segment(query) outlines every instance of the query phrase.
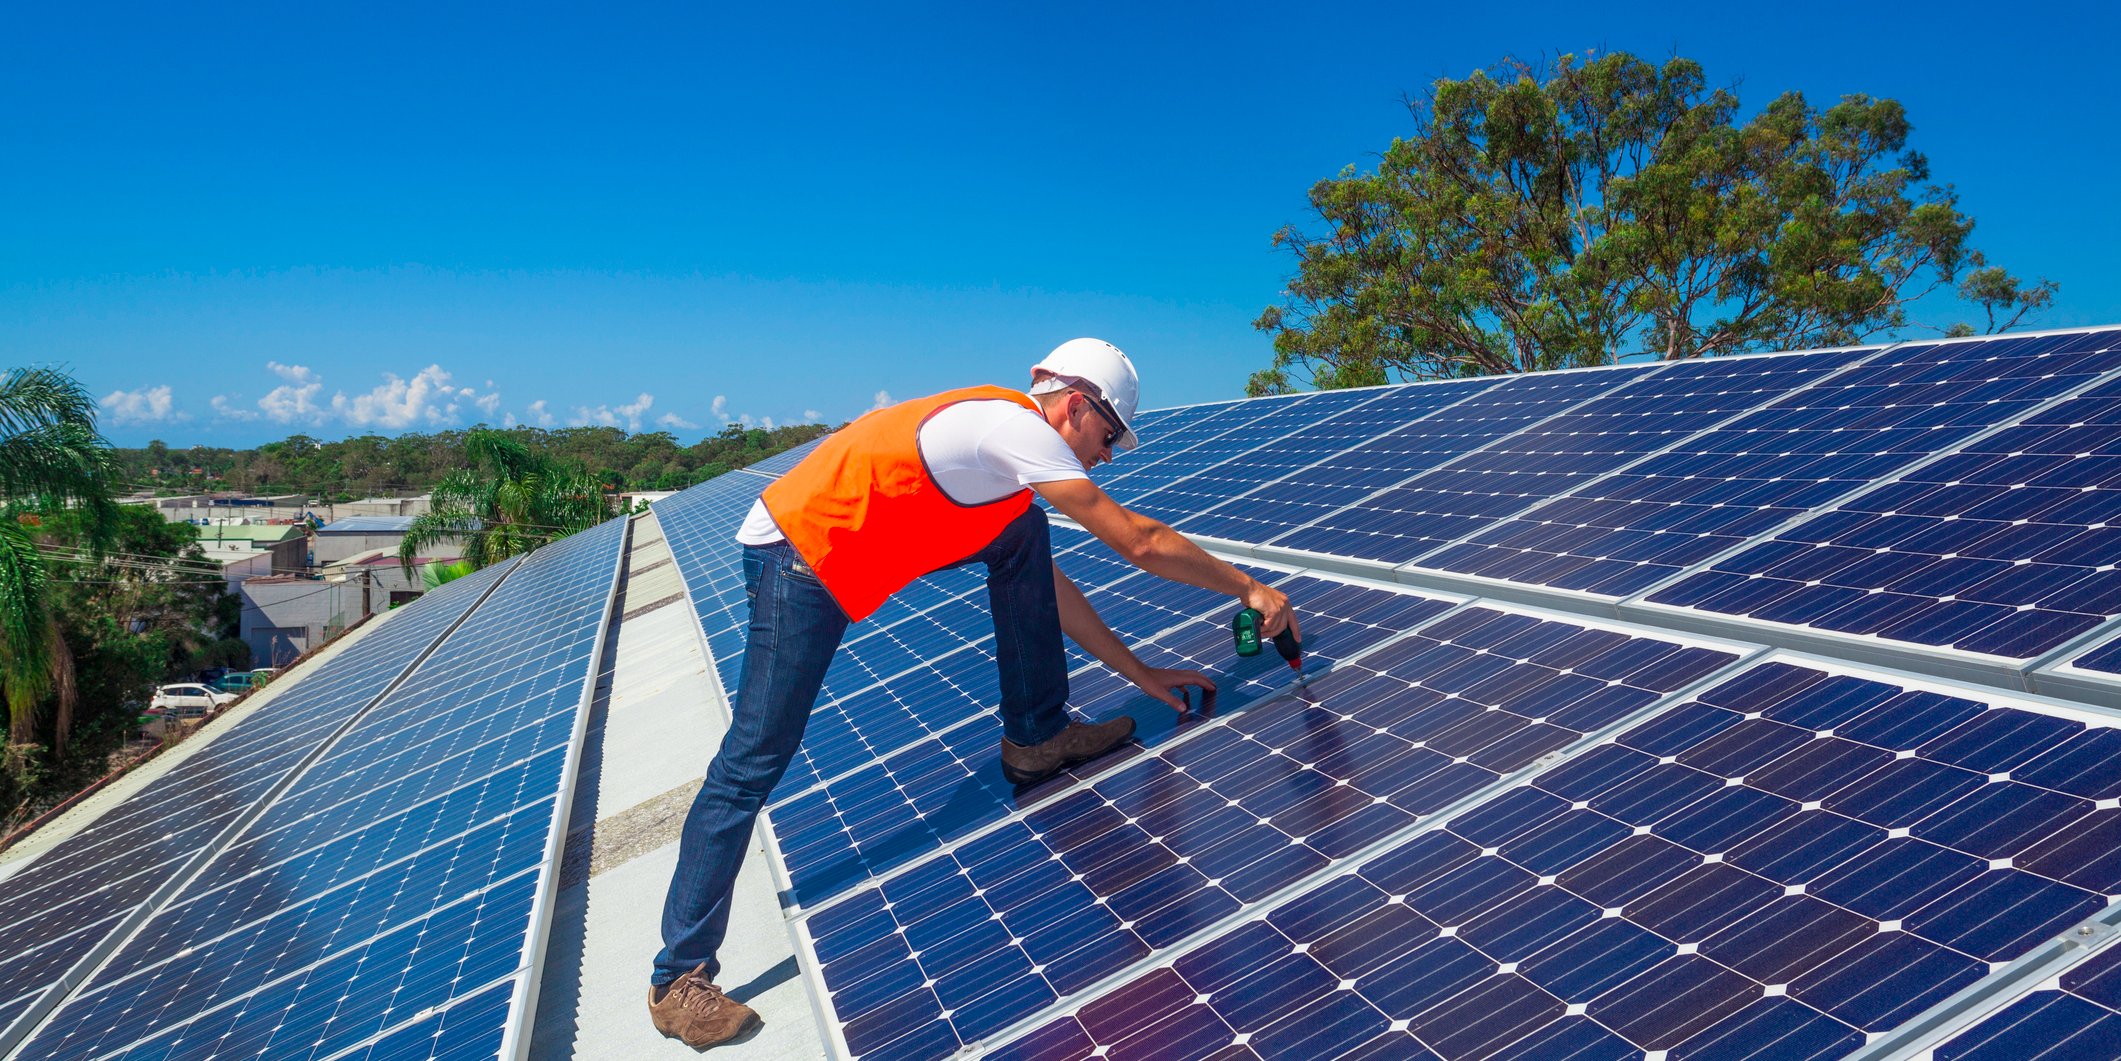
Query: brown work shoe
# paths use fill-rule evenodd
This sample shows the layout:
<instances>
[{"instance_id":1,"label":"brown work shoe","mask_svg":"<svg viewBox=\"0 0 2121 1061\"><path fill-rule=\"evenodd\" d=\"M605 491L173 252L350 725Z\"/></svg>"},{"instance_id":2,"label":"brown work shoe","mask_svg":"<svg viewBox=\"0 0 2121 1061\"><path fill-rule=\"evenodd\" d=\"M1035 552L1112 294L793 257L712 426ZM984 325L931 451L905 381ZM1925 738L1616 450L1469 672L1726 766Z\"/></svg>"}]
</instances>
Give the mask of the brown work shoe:
<instances>
[{"instance_id":1,"label":"brown work shoe","mask_svg":"<svg viewBox=\"0 0 2121 1061\"><path fill-rule=\"evenodd\" d=\"M648 1004L654 1025L664 1036L675 1038L696 1049L704 1049L735 1039L759 1023L759 1016L751 1008L728 997L706 978L704 963L667 985L651 987Z\"/></svg>"},{"instance_id":2,"label":"brown work shoe","mask_svg":"<svg viewBox=\"0 0 2121 1061\"><path fill-rule=\"evenodd\" d=\"M1000 763L1005 777L1016 786L1030 785L1050 777L1064 768L1099 756L1126 742L1135 731L1135 721L1132 717L1123 716L1103 723L1092 724L1073 720L1058 734L1044 742L1030 746L1018 745L1004 738L1001 743Z\"/></svg>"}]
</instances>

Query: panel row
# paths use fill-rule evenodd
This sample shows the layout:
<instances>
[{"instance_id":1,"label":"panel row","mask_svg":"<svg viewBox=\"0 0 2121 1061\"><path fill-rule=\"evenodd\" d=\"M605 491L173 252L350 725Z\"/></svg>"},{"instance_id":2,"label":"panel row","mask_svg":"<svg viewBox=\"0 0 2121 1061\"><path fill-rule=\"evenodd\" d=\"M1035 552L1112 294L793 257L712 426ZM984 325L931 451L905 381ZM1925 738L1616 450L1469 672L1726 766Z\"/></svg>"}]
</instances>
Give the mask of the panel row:
<instances>
[{"instance_id":1,"label":"panel row","mask_svg":"<svg viewBox=\"0 0 2121 1061\"><path fill-rule=\"evenodd\" d=\"M627 525L616 519L544 548L523 562L405 683L360 718L210 861L181 897L148 919L91 981L50 1017L24 1049L36 1057L327 1057L478 998L529 973L535 907L565 818L563 785L588 697ZM482 1038L529 1017L478 1003Z\"/></svg>"},{"instance_id":2,"label":"panel row","mask_svg":"<svg viewBox=\"0 0 2121 1061\"><path fill-rule=\"evenodd\" d=\"M10 1024L42 1013L36 1003L132 919L345 722L395 682L514 565L495 566L442 587L326 659L303 665L284 678L262 705L244 715L174 767L0 884L0 952L10 955L0 974L0 1046L28 1032L28 1026Z\"/></svg>"}]
</instances>

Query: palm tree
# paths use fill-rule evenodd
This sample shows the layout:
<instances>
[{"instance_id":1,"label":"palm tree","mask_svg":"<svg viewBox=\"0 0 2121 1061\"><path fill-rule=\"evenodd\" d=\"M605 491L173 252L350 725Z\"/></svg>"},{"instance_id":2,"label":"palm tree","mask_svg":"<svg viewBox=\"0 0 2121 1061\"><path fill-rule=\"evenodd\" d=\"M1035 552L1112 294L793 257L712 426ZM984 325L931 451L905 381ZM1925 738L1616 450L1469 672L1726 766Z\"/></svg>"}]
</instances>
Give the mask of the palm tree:
<instances>
[{"instance_id":1,"label":"palm tree","mask_svg":"<svg viewBox=\"0 0 2121 1061\"><path fill-rule=\"evenodd\" d=\"M430 511L415 518L400 544L399 558L409 578L416 558L429 547L460 539L463 559L477 569L529 551L610 518L617 512L598 480L577 466L563 465L533 452L507 433L481 428L467 432L464 448L473 468L452 472L433 488Z\"/></svg>"},{"instance_id":2,"label":"palm tree","mask_svg":"<svg viewBox=\"0 0 2121 1061\"><path fill-rule=\"evenodd\" d=\"M47 600L48 575L34 536L24 524L28 509L81 508L91 547L99 549L108 542L118 514L111 492L119 469L107 441L96 431L95 403L75 379L52 368L31 368L0 371L0 679L9 715L9 739L24 744L35 737L38 704L56 693L55 744L63 747L75 705L73 664Z\"/></svg>"}]
</instances>

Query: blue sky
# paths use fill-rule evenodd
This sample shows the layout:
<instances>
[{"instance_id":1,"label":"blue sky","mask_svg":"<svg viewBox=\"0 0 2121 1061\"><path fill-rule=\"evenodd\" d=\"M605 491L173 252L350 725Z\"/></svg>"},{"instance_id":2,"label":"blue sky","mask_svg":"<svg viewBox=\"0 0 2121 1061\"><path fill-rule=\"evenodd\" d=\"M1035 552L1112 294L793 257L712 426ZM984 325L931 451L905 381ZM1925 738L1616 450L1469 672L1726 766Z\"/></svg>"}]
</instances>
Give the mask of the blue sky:
<instances>
[{"instance_id":1,"label":"blue sky","mask_svg":"<svg viewBox=\"0 0 2121 1061\"><path fill-rule=\"evenodd\" d=\"M2059 280L2062 296L2039 326L2121 322L2121 199L2113 192L2121 129L2109 51L2121 25L2112 3L2010 5L1449 5L1073 5L1001 11L1002 5L641 6L11 5L0 29L0 365L65 364L103 401L106 433L117 443L248 445L302 431L326 437L503 422L666 427L688 442L732 420L844 420L875 402L975 382L1011 382L1055 342L1086 333L1117 341L1143 366L1146 406L1231 397L1271 351L1249 322L1277 296L1291 263L1268 244L1279 225L1303 221L1305 189L1349 164L1364 167L1408 124L1400 97L1502 57L1613 49L1693 56L1752 107L1788 89L1825 103L1851 91L1902 99L1916 126L1914 142L1979 223L1974 242L2014 272Z\"/></svg>"}]
</instances>

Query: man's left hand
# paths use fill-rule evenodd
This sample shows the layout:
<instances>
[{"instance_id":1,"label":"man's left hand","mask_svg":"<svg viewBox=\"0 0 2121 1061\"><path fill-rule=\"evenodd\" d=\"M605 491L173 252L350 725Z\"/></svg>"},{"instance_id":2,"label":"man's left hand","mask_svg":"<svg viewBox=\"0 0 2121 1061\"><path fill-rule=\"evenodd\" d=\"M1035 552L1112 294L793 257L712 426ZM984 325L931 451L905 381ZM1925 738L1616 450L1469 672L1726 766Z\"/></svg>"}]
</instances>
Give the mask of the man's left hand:
<instances>
[{"instance_id":1,"label":"man's left hand","mask_svg":"<svg viewBox=\"0 0 2121 1061\"><path fill-rule=\"evenodd\" d=\"M1161 668L1148 668L1142 676L1136 679L1136 684L1151 696L1182 712L1188 709L1187 701L1174 690L1189 688L1200 689L1204 696L1213 696L1217 686L1206 674L1193 670Z\"/></svg>"}]
</instances>

